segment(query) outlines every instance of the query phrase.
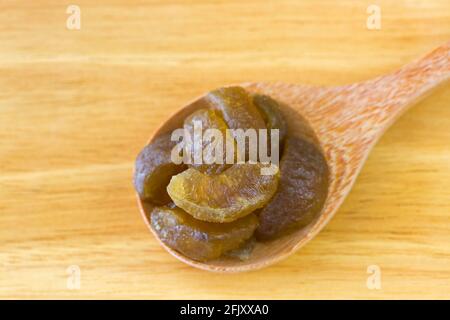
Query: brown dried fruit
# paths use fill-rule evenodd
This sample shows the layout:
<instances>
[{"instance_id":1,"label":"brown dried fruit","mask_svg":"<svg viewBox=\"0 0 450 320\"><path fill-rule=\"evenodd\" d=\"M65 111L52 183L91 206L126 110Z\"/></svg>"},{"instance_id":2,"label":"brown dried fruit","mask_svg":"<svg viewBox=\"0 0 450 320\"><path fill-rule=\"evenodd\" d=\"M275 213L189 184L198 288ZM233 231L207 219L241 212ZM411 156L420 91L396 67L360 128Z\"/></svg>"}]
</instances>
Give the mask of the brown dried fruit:
<instances>
[{"instance_id":1,"label":"brown dried fruit","mask_svg":"<svg viewBox=\"0 0 450 320\"><path fill-rule=\"evenodd\" d=\"M266 95L255 94L253 97L253 101L255 105L261 113L264 120L268 129L279 129L279 138L280 144L281 146L287 133L287 125L283 116L281 112L280 107L277 101Z\"/></svg>"},{"instance_id":2,"label":"brown dried fruit","mask_svg":"<svg viewBox=\"0 0 450 320\"><path fill-rule=\"evenodd\" d=\"M259 215L260 224L256 232L257 238L261 240L271 239L296 229L306 226L320 213L327 195L328 185L328 169L325 158L316 146L304 140L293 137L287 137L285 149L280 165L281 176L278 190L273 198L261 211Z\"/></svg>"},{"instance_id":3,"label":"brown dried fruit","mask_svg":"<svg viewBox=\"0 0 450 320\"><path fill-rule=\"evenodd\" d=\"M155 141L148 145L141 151L136 160L134 180L135 189L143 200L148 200L156 204L166 204L171 201L169 196L167 193L166 188L169 183L172 176L181 172L187 168L185 165L176 165L171 160L171 152L176 143L170 140L170 135L168 134L156 138Z\"/></svg>"},{"instance_id":4,"label":"brown dried fruit","mask_svg":"<svg viewBox=\"0 0 450 320\"><path fill-rule=\"evenodd\" d=\"M204 261L218 258L224 253L240 246L251 237L258 224L256 216L252 214L230 223L221 224L205 222L197 220L179 208L158 207L153 210L150 217L152 227L158 235L159 238L168 246L195 260Z\"/></svg>"},{"instance_id":5,"label":"brown dried fruit","mask_svg":"<svg viewBox=\"0 0 450 320\"><path fill-rule=\"evenodd\" d=\"M244 216L265 205L271 198L277 189L279 176L279 172L274 175L261 175L261 170L264 166L259 163L253 164L245 163L235 165L218 175L209 176L191 168L173 177L168 185L167 190L170 196L177 206L183 209L196 218L200 220L223 223L224 222L230 222Z\"/></svg>"}]
</instances>

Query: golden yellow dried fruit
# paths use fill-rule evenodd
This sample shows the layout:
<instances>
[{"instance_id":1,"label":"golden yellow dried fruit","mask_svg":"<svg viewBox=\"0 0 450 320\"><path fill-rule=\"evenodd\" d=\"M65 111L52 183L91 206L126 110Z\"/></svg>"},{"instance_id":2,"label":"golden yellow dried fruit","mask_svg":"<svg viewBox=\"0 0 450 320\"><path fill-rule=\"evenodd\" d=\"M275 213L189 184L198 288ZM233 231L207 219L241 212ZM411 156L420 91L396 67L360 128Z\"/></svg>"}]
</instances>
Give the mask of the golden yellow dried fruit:
<instances>
[{"instance_id":1,"label":"golden yellow dried fruit","mask_svg":"<svg viewBox=\"0 0 450 320\"><path fill-rule=\"evenodd\" d=\"M220 224L201 221L194 218L179 208L161 207L156 207L152 212L150 218L152 227L164 243L171 248L178 251L188 257L195 260L204 261L218 258L224 253L230 250L240 247L246 240L250 238L257 226L258 221L255 215L251 214L244 217L233 222Z\"/></svg>"},{"instance_id":2,"label":"golden yellow dried fruit","mask_svg":"<svg viewBox=\"0 0 450 320\"><path fill-rule=\"evenodd\" d=\"M271 198L277 189L279 177L279 173L272 175L262 175L260 170L266 166L259 163L253 164L245 163L234 165L220 174L210 176L191 168L173 177L172 178L167 188L168 193L177 206L183 209L196 218L200 220L219 223L230 222L251 213L255 210L264 206Z\"/></svg>"},{"instance_id":3,"label":"golden yellow dried fruit","mask_svg":"<svg viewBox=\"0 0 450 320\"><path fill-rule=\"evenodd\" d=\"M197 164L193 163L190 166L195 168L200 171L209 174L217 174L222 172L231 166L226 164L226 149L227 143L231 145L234 151L234 140L228 132L228 127L221 115L219 111L210 109L199 109L186 118L184 122L184 127L189 134L192 140L188 147L188 149L192 156L192 163L195 160L194 153L201 158L201 163ZM217 137L207 135L207 129L217 129L220 133L220 139ZM202 143L194 148L194 139L201 139ZM198 127L199 123L202 126L200 131ZM216 149L222 154L216 154ZM202 137L198 137L199 133ZM221 163L215 160L220 160Z\"/></svg>"}]
</instances>

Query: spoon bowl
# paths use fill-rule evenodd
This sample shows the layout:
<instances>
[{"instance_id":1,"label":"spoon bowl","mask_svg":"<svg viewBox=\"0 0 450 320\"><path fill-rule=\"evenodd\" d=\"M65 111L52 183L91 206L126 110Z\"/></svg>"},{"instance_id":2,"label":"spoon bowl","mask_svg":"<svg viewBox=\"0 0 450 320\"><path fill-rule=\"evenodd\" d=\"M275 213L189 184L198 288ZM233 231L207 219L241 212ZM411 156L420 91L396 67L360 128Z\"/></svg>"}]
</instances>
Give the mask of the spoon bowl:
<instances>
[{"instance_id":1,"label":"spoon bowl","mask_svg":"<svg viewBox=\"0 0 450 320\"><path fill-rule=\"evenodd\" d=\"M315 141L322 149L330 171L328 195L321 213L305 228L271 241L257 243L249 259L244 261L225 257L213 261L201 262L193 260L168 247L161 241L150 225L149 216L153 205L142 201L138 195L138 203L144 221L163 247L176 258L194 267L214 272L239 272L259 269L273 264L291 255L313 238L330 220L347 196L372 148L385 131L403 112L438 86L447 82L450 77L450 41L422 58L407 65L395 72L363 82L335 87L319 87L281 83L249 83L237 84L251 92L269 95L282 104L282 111L289 123L289 128L301 131L302 135ZM149 142L160 135L181 127L185 118L194 111L209 106L205 96L201 96L185 106L172 116L154 133Z\"/></svg>"}]
</instances>

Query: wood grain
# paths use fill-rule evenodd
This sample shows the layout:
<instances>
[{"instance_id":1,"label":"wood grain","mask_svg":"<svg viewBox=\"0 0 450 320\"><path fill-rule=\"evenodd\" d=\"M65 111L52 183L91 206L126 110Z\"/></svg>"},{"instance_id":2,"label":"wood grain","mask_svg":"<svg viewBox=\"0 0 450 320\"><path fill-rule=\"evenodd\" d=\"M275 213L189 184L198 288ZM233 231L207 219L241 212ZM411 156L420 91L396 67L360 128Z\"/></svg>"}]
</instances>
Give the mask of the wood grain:
<instances>
[{"instance_id":1,"label":"wood grain","mask_svg":"<svg viewBox=\"0 0 450 320\"><path fill-rule=\"evenodd\" d=\"M148 232L138 213L131 181L134 157L156 127L178 108L199 94L223 84L251 81L280 81L320 85L339 85L364 80L393 70L450 39L450 4L446 0L422 1L379 1L382 11L382 30L372 31L366 29L366 8L372 1L194 1L76 1L82 11L82 29L71 32L65 28L66 4L56 1L24 1L1 1L0 10L0 296L30 298L126 297L151 298L450 298L450 146L450 90L444 87L406 113L382 138L371 154L349 197L331 222L317 238L292 257L270 268L255 272L229 275L207 273L184 265L168 255ZM378 265L382 272L382 290L369 290L366 286L368 265ZM81 267L81 290L68 290L66 270L71 264Z\"/></svg>"}]
</instances>

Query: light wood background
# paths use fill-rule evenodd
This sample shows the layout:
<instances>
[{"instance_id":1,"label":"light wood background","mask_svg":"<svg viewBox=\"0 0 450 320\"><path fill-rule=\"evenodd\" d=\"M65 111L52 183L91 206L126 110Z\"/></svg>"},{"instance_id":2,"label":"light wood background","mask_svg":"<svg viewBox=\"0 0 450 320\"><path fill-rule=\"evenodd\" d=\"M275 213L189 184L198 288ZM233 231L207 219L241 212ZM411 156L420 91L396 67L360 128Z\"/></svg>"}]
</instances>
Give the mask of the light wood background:
<instances>
[{"instance_id":1,"label":"light wood background","mask_svg":"<svg viewBox=\"0 0 450 320\"><path fill-rule=\"evenodd\" d=\"M449 0L383 1L263 1L253 0L189 1L177 0L143 1L131 0L87 1L1 0L0 5L0 297L7 298L262 298L450 298L450 91L448 86L440 89L408 112L383 137L369 158L348 199L325 230L298 253L279 264L257 272L227 275L207 273L182 264L161 249L147 230L139 215L132 186L132 173L134 158L153 130L181 105L204 92L224 84L258 80L294 82L321 85L345 84L370 78L395 69L450 39L450 4ZM380 4L382 12L382 28L376 32L366 29L367 7L372 3ZM81 7L81 31L66 30L66 8L71 2ZM66 270L72 264L81 268L81 290L68 290ZM369 290L366 285L370 264L381 267L381 290Z\"/></svg>"}]
</instances>

